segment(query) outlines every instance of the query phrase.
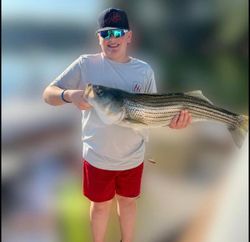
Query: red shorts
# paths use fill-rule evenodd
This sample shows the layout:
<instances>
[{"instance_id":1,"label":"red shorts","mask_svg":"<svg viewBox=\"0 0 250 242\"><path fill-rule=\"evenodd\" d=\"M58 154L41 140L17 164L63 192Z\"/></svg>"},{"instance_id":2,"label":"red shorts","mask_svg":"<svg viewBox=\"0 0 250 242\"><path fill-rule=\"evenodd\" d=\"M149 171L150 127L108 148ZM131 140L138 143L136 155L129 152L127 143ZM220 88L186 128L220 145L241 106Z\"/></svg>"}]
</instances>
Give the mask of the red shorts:
<instances>
[{"instance_id":1,"label":"red shorts","mask_svg":"<svg viewBox=\"0 0 250 242\"><path fill-rule=\"evenodd\" d=\"M139 196L141 188L141 181L143 169L143 163L136 167L128 170L117 171L100 169L95 167L90 164L85 160L83 162L83 194L87 197L92 201L97 202L101 202L110 200L117 194L121 196L128 197L135 197Z\"/></svg>"}]
</instances>

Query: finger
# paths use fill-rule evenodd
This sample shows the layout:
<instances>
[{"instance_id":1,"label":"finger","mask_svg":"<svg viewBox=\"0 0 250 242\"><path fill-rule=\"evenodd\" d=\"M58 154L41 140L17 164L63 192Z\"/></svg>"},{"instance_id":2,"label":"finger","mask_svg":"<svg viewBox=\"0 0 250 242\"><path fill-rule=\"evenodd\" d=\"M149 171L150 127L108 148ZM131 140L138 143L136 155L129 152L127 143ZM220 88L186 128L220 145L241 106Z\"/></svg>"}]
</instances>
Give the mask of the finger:
<instances>
[{"instance_id":1,"label":"finger","mask_svg":"<svg viewBox=\"0 0 250 242\"><path fill-rule=\"evenodd\" d=\"M187 114L187 118L186 123L185 123L183 128L185 128L190 124L192 120L192 116L189 114Z\"/></svg>"},{"instance_id":2,"label":"finger","mask_svg":"<svg viewBox=\"0 0 250 242\"><path fill-rule=\"evenodd\" d=\"M185 115L185 111L183 109L180 114L179 118L177 122L177 125L179 123L183 123Z\"/></svg>"},{"instance_id":3,"label":"finger","mask_svg":"<svg viewBox=\"0 0 250 242\"><path fill-rule=\"evenodd\" d=\"M171 121L170 125L169 126L169 127L174 128L176 127L177 122L179 118L179 114L177 114Z\"/></svg>"},{"instance_id":4,"label":"finger","mask_svg":"<svg viewBox=\"0 0 250 242\"><path fill-rule=\"evenodd\" d=\"M182 127L186 127L188 125L189 115L187 111L184 113L184 115Z\"/></svg>"},{"instance_id":5,"label":"finger","mask_svg":"<svg viewBox=\"0 0 250 242\"><path fill-rule=\"evenodd\" d=\"M186 111L182 110L179 116L179 118L176 124L176 128L181 128L182 127L185 114L185 112Z\"/></svg>"},{"instance_id":6,"label":"finger","mask_svg":"<svg viewBox=\"0 0 250 242\"><path fill-rule=\"evenodd\" d=\"M89 108L89 104L82 102L84 103L80 102L75 102L73 103L78 109L83 110L88 109Z\"/></svg>"},{"instance_id":7,"label":"finger","mask_svg":"<svg viewBox=\"0 0 250 242\"><path fill-rule=\"evenodd\" d=\"M81 106L86 107L91 107L91 105L87 103L82 103Z\"/></svg>"},{"instance_id":8,"label":"finger","mask_svg":"<svg viewBox=\"0 0 250 242\"><path fill-rule=\"evenodd\" d=\"M82 106L91 106L87 101L83 100L81 100L78 104Z\"/></svg>"},{"instance_id":9,"label":"finger","mask_svg":"<svg viewBox=\"0 0 250 242\"><path fill-rule=\"evenodd\" d=\"M92 107L90 105L82 104L84 105L79 105L80 108L84 110L89 109Z\"/></svg>"}]
</instances>

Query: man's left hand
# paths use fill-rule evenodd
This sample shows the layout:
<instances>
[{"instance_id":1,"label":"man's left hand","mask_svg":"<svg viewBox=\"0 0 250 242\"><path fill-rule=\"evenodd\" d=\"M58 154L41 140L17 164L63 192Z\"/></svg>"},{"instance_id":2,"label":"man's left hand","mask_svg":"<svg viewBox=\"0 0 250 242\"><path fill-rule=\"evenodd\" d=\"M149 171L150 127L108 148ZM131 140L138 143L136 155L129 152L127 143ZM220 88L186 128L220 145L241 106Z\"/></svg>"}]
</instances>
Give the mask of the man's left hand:
<instances>
[{"instance_id":1,"label":"man's left hand","mask_svg":"<svg viewBox=\"0 0 250 242\"><path fill-rule=\"evenodd\" d=\"M179 114L174 117L169 125L170 128L176 129L180 129L185 128L191 123L192 119L191 114L186 110L182 110Z\"/></svg>"}]
</instances>

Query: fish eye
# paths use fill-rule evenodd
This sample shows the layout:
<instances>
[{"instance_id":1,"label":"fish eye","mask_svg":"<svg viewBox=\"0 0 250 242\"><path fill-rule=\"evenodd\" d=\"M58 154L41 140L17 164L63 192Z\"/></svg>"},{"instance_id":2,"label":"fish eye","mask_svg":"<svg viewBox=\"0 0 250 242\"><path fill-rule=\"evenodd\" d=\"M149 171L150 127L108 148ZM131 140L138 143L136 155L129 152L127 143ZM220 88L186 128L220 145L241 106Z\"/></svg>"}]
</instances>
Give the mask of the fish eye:
<instances>
[{"instance_id":1,"label":"fish eye","mask_svg":"<svg viewBox=\"0 0 250 242\"><path fill-rule=\"evenodd\" d=\"M103 90L102 90L98 87L95 88L96 93L98 96L102 96L104 94Z\"/></svg>"}]
</instances>

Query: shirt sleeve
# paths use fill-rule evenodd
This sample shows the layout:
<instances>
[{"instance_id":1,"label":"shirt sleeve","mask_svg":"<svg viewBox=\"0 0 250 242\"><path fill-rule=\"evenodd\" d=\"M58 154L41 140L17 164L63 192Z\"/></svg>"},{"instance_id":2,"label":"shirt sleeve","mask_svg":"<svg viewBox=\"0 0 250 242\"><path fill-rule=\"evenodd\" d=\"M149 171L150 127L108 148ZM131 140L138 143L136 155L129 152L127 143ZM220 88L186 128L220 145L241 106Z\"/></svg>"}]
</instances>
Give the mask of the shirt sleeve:
<instances>
[{"instance_id":1,"label":"shirt sleeve","mask_svg":"<svg viewBox=\"0 0 250 242\"><path fill-rule=\"evenodd\" d=\"M157 89L156 85L154 72L150 66L147 72L147 77L146 88L145 92L148 93L157 93Z\"/></svg>"},{"instance_id":2,"label":"shirt sleeve","mask_svg":"<svg viewBox=\"0 0 250 242\"><path fill-rule=\"evenodd\" d=\"M54 85L59 87L63 89L80 89L83 83L82 82L82 73L84 70L84 61L83 63L80 56L78 59L77 59L71 64L57 77L52 81L50 85Z\"/></svg>"}]
</instances>

